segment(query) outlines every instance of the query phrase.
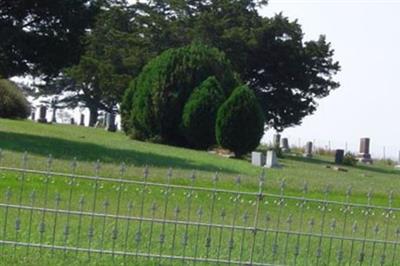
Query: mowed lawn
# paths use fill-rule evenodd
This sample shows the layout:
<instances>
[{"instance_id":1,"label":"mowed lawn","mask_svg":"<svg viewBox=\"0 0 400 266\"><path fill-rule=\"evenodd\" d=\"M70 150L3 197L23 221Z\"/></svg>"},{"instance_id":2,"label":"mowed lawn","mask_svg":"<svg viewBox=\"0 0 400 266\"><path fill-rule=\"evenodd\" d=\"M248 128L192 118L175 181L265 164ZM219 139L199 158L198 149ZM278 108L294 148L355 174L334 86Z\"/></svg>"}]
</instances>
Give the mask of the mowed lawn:
<instances>
[{"instance_id":1,"label":"mowed lawn","mask_svg":"<svg viewBox=\"0 0 400 266\"><path fill-rule=\"evenodd\" d=\"M2 165L20 167L22 163L22 156L24 152L28 153L28 168L46 170L46 161L50 154L54 160L52 170L66 172L70 171L70 162L75 158L79 162L78 173L90 175L94 173L94 162L100 161L102 175L111 176L118 176L118 170L121 163L125 163L128 168L128 176L132 178L141 178L145 165L149 166L151 177L160 179L165 178L169 168L173 168L173 176L179 179L188 178L194 170L200 182L211 183L211 178L217 171L221 178L220 186L230 186L237 175L241 175L246 181L246 186L250 189L258 187L258 177L263 169L251 165L248 160L232 159L225 158L207 152L137 141L131 139L122 133L110 133L102 129L65 125L49 125L36 123L29 121L16 121L0 119L0 147L3 151ZM400 195L400 172L392 167L379 162L372 166L364 165L353 167L345 167L349 172L335 171L325 167L333 163L333 157L317 157L313 159L308 159L293 155L288 155L284 158L279 160L283 168L266 170L266 189L277 190L282 179L286 180L287 191L300 192L304 182L308 182L310 192L319 192L327 185L332 186L332 191L336 194L344 193L351 185L356 196L364 197L370 189L377 197L386 196L389 191Z\"/></svg>"},{"instance_id":2,"label":"mowed lawn","mask_svg":"<svg viewBox=\"0 0 400 266\"><path fill-rule=\"evenodd\" d=\"M131 140L122 133L110 133L105 130L66 125L48 125L25 121L15 121L0 119L0 147L2 154L0 165L7 167L24 167L23 157L25 150L28 154L25 168L48 171L48 154L52 157L51 171L68 173L72 172L71 163L75 157L78 163L76 174L95 175L95 164L99 159L100 167L97 175L119 179L121 162L128 167L124 179L142 180L145 166L149 167L148 181L166 183L168 170L172 168L171 183L204 187L255 192L259 190L259 179L262 169L251 165L247 159L230 159L205 152ZM94 188L93 181L80 181L72 186L65 177L52 176L47 184L43 175L27 174L21 190L21 173L0 170L0 202L34 205L30 196L32 191L36 192L35 204L52 208L82 210L90 213L94 208L97 212L141 216L174 220L188 220L194 222L210 222L210 213L215 212L212 223L231 224L234 220L238 225L249 226L255 222L255 198L250 196L237 199L234 194L219 193L214 202L212 193L199 191L193 194L186 190L174 189L167 198L165 190L154 187L146 188L139 184L126 185L122 191L117 183L103 182L97 194L97 205L92 206ZM28 241L61 245L65 242L73 246L81 242L83 247L89 243L86 235L91 222L96 228L92 248L112 250L126 250L157 254L194 255L226 258L229 254L228 243L231 237L231 230L214 228L210 232L203 228L146 223L119 221L118 241L112 238L116 219L87 217L81 221L76 217L71 218L71 237L65 241L62 228L69 216L48 213L45 218L30 214L28 210L6 210L3 206L0 210L0 225L2 239ZM400 202L395 195L400 195L400 172L380 161L372 166L360 165L346 168L347 172L336 171L325 166L332 164L333 158L318 156L312 159L305 159L301 155L291 154L279 160L282 168L266 170L263 191L267 193L302 196L346 202L345 190L352 186L351 202L368 203L367 192L372 191L371 204L388 206L388 192L393 191L394 199L391 206L398 207ZM338 239L306 236L297 238L293 235L269 233L261 236L252 244L252 233L236 232L235 245L231 252L233 260L247 259L250 255L250 249L254 246L254 261L282 264L315 265L335 265L336 251L344 248L345 264L356 263L360 253L365 251L367 264L375 265L384 254L389 265L393 261L397 263L397 246L389 246L366 244L361 241L340 243ZM396 240L395 231L398 225L398 217L390 213L391 220L386 219L385 211L371 215L366 227L364 208L354 208L349 215L344 213L342 205L330 206L325 215L321 210L321 204L308 202L307 209L300 208L296 200L286 200L282 206L276 199L268 196L262 199L258 221L259 226L273 230L284 229L315 233L321 230L336 235ZM111 259L109 255L87 262L87 253L67 256L65 251L39 251L35 248L16 248L12 246L1 246L0 250L6 264L31 265L80 264L107 265L114 263L121 265L140 265L147 263L158 265L159 261L127 260L123 258ZM134 242L138 227L143 236L150 238L153 242ZM46 221L47 228L42 239L37 229L41 219ZM204 245L204 239L210 235L214 236L210 251ZM292 260L296 243L301 246L297 260ZM166 260L162 265L189 264L189 261L177 262ZM15 217L21 217L21 232L15 229ZM315 255L319 247L325 251L323 259L318 259ZM361 229L353 233L351 224L356 221ZM33 217L32 233L23 230L29 228L29 217ZM188 246L182 246L182 233L188 237ZM167 236L164 244L157 242L161 233ZM308 192L304 195L302 189L306 181L308 185ZM382 227L378 233L372 229L377 223ZM86 200L86 205L79 205L82 194ZM241 185L235 184L236 176L241 176ZM218 172L218 180L216 185L212 177ZM81 238L77 238L77 229L82 230ZM330 185L329 193L323 194L327 185ZM190 178L194 172L196 179L194 184ZM281 190L282 180L285 180L285 189ZM199 207L205 214L197 215ZM274 248L279 251L275 254L270 253ZM55 194L62 199L57 203ZM132 202L132 209L126 206ZM335 218L335 226L330 225ZM8 223L3 220L7 215ZM47 185L49 194L45 193ZM122 239L126 236L126 244Z\"/></svg>"}]
</instances>

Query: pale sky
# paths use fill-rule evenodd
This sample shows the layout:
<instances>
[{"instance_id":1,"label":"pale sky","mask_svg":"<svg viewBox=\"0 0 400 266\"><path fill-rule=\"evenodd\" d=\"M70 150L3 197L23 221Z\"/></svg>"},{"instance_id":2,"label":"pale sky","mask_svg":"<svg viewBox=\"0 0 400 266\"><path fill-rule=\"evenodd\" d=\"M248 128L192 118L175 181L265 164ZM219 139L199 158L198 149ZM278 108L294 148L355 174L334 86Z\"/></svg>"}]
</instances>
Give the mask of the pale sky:
<instances>
[{"instance_id":1,"label":"pale sky","mask_svg":"<svg viewBox=\"0 0 400 266\"><path fill-rule=\"evenodd\" d=\"M285 130L283 134L288 136L292 144L297 144L300 140L303 145L308 140L316 140L317 145L327 146L330 140L332 148L344 148L347 141L349 150L358 150L359 137L371 137L371 152L378 157L382 156L384 147L386 152L386 157L397 157L400 146L400 124L398 119L400 112L400 87L399 83L400 71L400 1L377 1L309 0L270 0L269 5L259 12L267 17L280 12L292 19L297 18L302 27L306 39L317 39L320 34L324 34L335 51L335 59L340 62L342 70L335 78L341 83L341 87L319 102L319 106L314 115L305 118L302 125ZM270 131L263 141L269 141L271 132Z\"/></svg>"}]
</instances>

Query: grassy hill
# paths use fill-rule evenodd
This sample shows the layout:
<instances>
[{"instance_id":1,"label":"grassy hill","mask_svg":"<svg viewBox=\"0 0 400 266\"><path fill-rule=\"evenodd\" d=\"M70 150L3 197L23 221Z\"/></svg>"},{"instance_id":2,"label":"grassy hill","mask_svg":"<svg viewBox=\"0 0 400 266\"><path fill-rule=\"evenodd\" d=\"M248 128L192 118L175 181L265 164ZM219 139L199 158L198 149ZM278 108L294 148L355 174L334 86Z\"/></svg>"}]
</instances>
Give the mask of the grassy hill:
<instances>
[{"instance_id":1,"label":"grassy hill","mask_svg":"<svg viewBox=\"0 0 400 266\"><path fill-rule=\"evenodd\" d=\"M161 246L157 240L164 231L167 241L161 245L167 251L176 249L176 254L192 255L197 252L201 258L208 252L204 244L198 245L196 238L203 243L207 236L213 236L211 257L226 257L232 231L221 227L205 228L170 224L124 220L119 221L114 218L96 217L89 214L96 212L152 218L219 224L232 224L247 227L257 220L261 227L272 231L252 242L253 232L237 229L232 258L249 257L249 247L255 246L254 260L271 263L305 265L329 265L335 265L335 250L344 249L345 264L355 264L360 253L366 253L369 265L376 265L383 254L397 266L397 247L400 235L395 234L399 219L398 210L392 211L388 217L386 209L376 208L367 219L365 205L352 207L348 213L343 204L334 204L333 200L340 202L346 201L345 191L350 186L354 187L350 202L367 204L367 191L372 189L374 193L370 203L388 207L388 191L393 190L395 197L391 207L400 206L396 196L400 191L400 177L398 171L380 161L371 166L361 165L346 168L347 172L336 171L325 166L332 164L333 158L320 156L308 160L297 154L291 154L280 160L281 168L266 170L265 193L271 193L260 199L259 211L256 216L256 200L253 196L230 193L219 193L216 197L212 190L191 192L187 189L173 188L169 195L162 187L147 187L141 183L126 184L121 188L118 182L120 163L125 162L128 167L124 178L133 181L142 180L144 167L148 164L150 171L148 181L166 183L168 168L173 167L172 184L192 186L190 177L194 170L197 177L194 185L206 188L214 188L213 175L219 173L218 188L235 190L239 187L234 181L238 175L244 178L239 190L257 192L261 168L252 166L247 160L230 159L205 152L131 140L121 133L110 133L103 130L76 126L39 124L29 121L15 121L0 119L0 148L2 152L0 166L21 168L24 163L21 158L28 151L27 169L49 171L47 162L49 153L53 160L51 167L52 172L71 173L71 161L76 158L78 164L76 174L95 175L94 165L98 159L101 165L98 175L102 177L110 177L112 181L100 182L99 189L93 180L72 180L66 176L49 176L44 173L0 170L0 218L0 239L31 241L51 245L64 243L68 246L87 245L87 233L92 223L96 233L93 240L93 248L138 251L159 254ZM156 261L136 259L127 262L124 257L113 258L104 256L89 262L87 252L82 252L66 257L67 252L0 245L0 264L15 265L159 265ZM306 198L318 198L322 201L308 201L305 208L301 207L302 200L286 198L281 203L278 194L303 196L302 188L305 181L310 185ZM65 210L86 210L86 216L53 213L38 210L30 211L29 207L35 205ZM135 245L135 233L139 227L145 239L153 239L153 244ZM112 238L113 228L117 223L124 228L127 242L121 241L122 227L117 241ZM66 242L62 227L69 221L71 228L71 238ZM320 260L314 255L319 247L333 259L325 257ZM189 240L188 248L181 246L182 232L186 232ZM364 240L377 239L394 241L389 245ZM300 253L293 264L293 258L296 242L300 247ZM323 199L332 201L326 212L322 211ZM29 206L23 210L17 207L9 208L3 203ZM41 220L47 225L42 237L39 231ZM359 222L361 230L353 231L352 222ZM285 191L280 190L281 179L286 179ZM331 192L325 195L323 191L326 185L331 185ZM374 231L374 224L380 224L382 234ZM174 261L167 260L163 265L177 265ZM270 251L275 248L279 251L275 257ZM203 209L203 216L196 214L199 208ZM338 236L346 236L347 240L343 243ZM34 204L31 195L34 190L36 196ZM281 230L290 229L291 235ZM317 231L324 232L325 236L318 235ZM126 208L131 202L134 207ZM18 227L17 231L16 220L20 221ZM335 227L330 226L335 219ZM292 222L288 225L288 216ZM175 211L179 205L180 212Z\"/></svg>"},{"instance_id":2,"label":"grassy hill","mask_svg":"<svg viewBox=\"0 0 400 266\"><path fill-rule=\"evenodd\" d=\"M230 159L205 152L131 140L122 133L109 133L102 129L98 129L66 125L52 125L40 124L29 121L16 121L0 119L0 147L3 151L3 165L20 167L22 155L26 150L29 155L28 168L37 169L44 169L47 157L50 153L55 161L52 170L63 171L68 171L71 160L75 157L79 163L78 172L84 174L93 174L93 164L96 160L100 160L102 166L101 171L103 175L112 176L117 176L119 165L123 162L127 164L129 168L128 175L132 178L141 178L144 166L149 165L151 177L161 179L165 177L169 167L174 168L174 177L185 179L194 169L201 182L211 182L211 176L216 172L220 173L222 186L228 185L238 174L246 179L249 189L255 188L258 184L257 178L261 172L261 168L253 166L246 160ZM277 189L282 179L286 180L287 188L295 193L300 190L305 181L309 184L310 191L319 191L326 185L331 185L334 192L343 193L351 185L355 193L363 196L371 189L379 196L387 195L389 189L400 194L400 172L389 166L379 162L372 166L360 165L353 167L346 167L349 172L339 172L325 167L333 162L332 157L317 157L313 159L308 159L293 155L286 155L284 159L280 159L283 168L275 169L270 169L266 171L267 180L266 185L268 189Z\"/></svg>"}]
</instances>

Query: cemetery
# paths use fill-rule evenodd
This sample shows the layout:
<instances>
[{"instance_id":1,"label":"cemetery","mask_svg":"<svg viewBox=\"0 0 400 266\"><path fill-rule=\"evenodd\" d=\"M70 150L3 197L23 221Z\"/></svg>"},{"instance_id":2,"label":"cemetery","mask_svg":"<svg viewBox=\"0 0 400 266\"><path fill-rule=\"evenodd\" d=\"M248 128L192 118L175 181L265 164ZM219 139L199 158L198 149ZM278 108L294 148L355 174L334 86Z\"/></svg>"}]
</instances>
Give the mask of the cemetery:
<instances>
[{"instance_id":1,"label":"cemetery","mask_svg":"<svg viewBox=\"0 0 400 266\"><path fill-rule=\"evenodd\" d=\"M78 176L99 176L103 178L98 193L97 215L116 213L119 192L111 180L121 180L120 162L125 162L124 182L133 181L141 182L146 164L148 168L147 180L151 194L141 195L140 183L125 183L120 202L121 227L117 239L124 239L127 222L124 217L140 213L140 205L144 204L144 216L152 219L151 204L156 203L153 242L154 249L148 250L149 240L145 236L139 246L140 253L158 254L160 229L157 219L163 220L163 210L164 194L152 184L164 183L179 186L173 189L175 196L171 196L167 214L173 219L177 204L183 213L180 219L186 220L188 207L193 208L193 222L210 218L210 209L200 203L202 198L211 204L212 189L215 185L222 190L238 189L249 194L239 203L231 202L228 195L218 192L221 199L215 202L216 213L212 224L231 223L234 213L225 203L233 204L242 218L248 210L249 219L254 219L255 206L251 192L259 190L259 176L265 170L265 179L262 186L265 199L262 212L269 210L270 215L269 236L265 250L270 250L274 244L275 230L279 230L279 211L285 220L292 214L291 230L304 230L298 227L301 220L308 223L314 218L315 230L319 230L323 217L317 203L309 203L310 210L302 219L294 196L305 197L313 200L326 198L327 202L344 202L349 195L351 202L365 203L370 202L372 208L384 208L390 204L392 211L397 213L397 200L388 201L387 187L389 183L393 190L393 195L399 193L398 170L378 160L371 165L367 163L350 166L334 163L342 152L336 152L330 156L314 154L312 158L304 156L304 150L291 145L291 152L278 159L274 150L262 152L252 152L250 160L240 160L188 149L130 140L120 133L111 133L103 129L0 119L0 143L2 147L0 165L2 176L1 195L11 195L2 199L2 204L10 204L7 216L6 240L27 241L26 235L15 238L15 216L19 210L11 208L13 203L18 205L21 185L23 179L22 202L26 209L20 213L22 230L28 226L32 191L35 190L35 204L45 201L45 179L39 179L40 172L29 172L31 168L43 172L43 176L51 168L51 180L49 184L48 211L45 219L47 228L43 234L49 247L36 252L34 246L28 251L30 260L37 261L44 257L55 264L76 259L74 250L76 231L71 231L71 249L64 255L63 230L67 217L69 192L72 188L72 210L79 210L78 201L83 194L88 201L88 206L84 207L88 216L84 213L80 246L87 251L88 239L87 232L92 210L89 203L93 198L93 187L89 183L94 181L84 179L69 184L67 176L56 176L62 173L73 173ZM96 252L103 245L104 252L112 251L112 232L102 226L103 218L96 218L91 261L87 261L87 252L83 252L77 257L80 261L95 265L101 261L107 264L112 260L106 256L99 259ZM343 227L344 212L333 203L329 203L331 209L326 230L339 236ZM253 257L255 261L275 261L284 261L286 234L277 233L279 246L275 258L269 253ZM173 233L174 220L167 219L164 253L169 254ZM181 184L188 194L192 186L211 190L197 193L192 202L178 191ZM307 236L300 238L300 253L297 264L303 265L307 251ZM240 260L241 229L237 229L236 244L231 258L234 262ZM282 195L282 190L288 205L280 210L278 205L268 205L274 201L273 195ZM177 228L176 234L175 253L182 254L184 248L181 244L182 231ZM193 225L188 227L188 243L194 246L197 227ZM356 219L363 226L361 218L363 207L353 207L354 214L349 215L348 219ZM371 228L378 223L385 230L386 223L384 217L371 217ZM228 258L223 244L218 244L217 237L211 246L221 250L221 258ZM205 258L207 251L202 244L207 234L200 237L198 246L201 257ZM128 237L134 241L139 222L132 220L132 232L128 232ZM53 228L55 207L60 209L57 218L62 225ZM135 262L142 261L143 257L135 258L136 243L129 246ZM349 259L349 250L351 242L345 241L344 260ZM40 243L40 238L36 230L32 230L32 243ZM354 254L361 253L362 241L354 243ZM311 238L313 245L308 252L318 248L318 236ZM222 232L222 243L229 240L229 228ZM131 215L125 207L130 199L134 200ZM387 256L393 256L393 245L387 242ZM149 222L143 222L143 232L148 238ZM116 251L124 251L123 240L114 246ZM25 263L16 257L9 257L9 263ZM104 222L109 226L115 225L115 218L110 217ZM385 234L380 233L375 236L368 231L371 238L385 239ZM26 254L26 247L16 248L15 254ZM71 228L77 229L78 221L71 216ZM389 231L396 230L396 217L388 227ZM201 218L195 214L201 205L205 216ZM33 221L34 228L40 224L40 214ZM248 249L241 259L247 260L251 257ZM362 238L364 231L360 229L354 236ZM235 186L235 176L240 176L242 181ZM334 217L337 224L335 230L330 227ZM365 179L373 184L373 194L368 194L371 188ZM376 246L376 252L382 253L383 245ZM309 255L309 260L315 263L318 257ZM52 243L62 251L51 251ZM330 260L337 261L337 256L333 251ZM212 232L218 235L220 229L211 227ZM332 243L337 249L341 245L339 240ZM222 219L218 212L223 210L227 213ZM329 238L323 237L324 246L329 243ZM326 185L330 185L328 195L324 192ZM55 204L57 197L61 197L59 207ZM261 234L256 243L263 245ZM247 220L239 220L237 226L241 226ZM27 169L15 173L10 169ZM124 260L122 256L113 258L117 261ZM210 258L217 257L217 253L210 253ZM105 209L104 202L109 202L110 207ZM55 228L55 242L51 239ZM187 256L195 255L187 249ZM53 162L49 165L49 152ZM260 219L260 229L265 226ZM71 164L76 156L77 164ZM97 158L101 166L96 168ZM213 177L217 170L218 180ZM297 239L293 234L289 239ZM368 243L368 251L373 246ZM28 126L31 132L24 131ZM296 248L289 245L288 250ZM296 257L288 256L291 261ZM307 189L304 195L305 181ZM347 194L351 186L351 194ZM357 261L358 257L351 259Z\"/></svg>"},{"instance_id":2,"label":"cemetery","mask_svg":"<svg viewBox=\"0 0 400 266\"><path fill-rule=\"evenodd\" d=\"M51 3L35 0L3 3L0 13L0 265L271 265L400 265L400 149L395 151L398 157L386 156L386 147L378 154L379 137L368 116L358 117L343 104L318 106L341 86L342 60L338 62L335 43L321 33L317 38L311 38L296 19L279 12L273 15L263 12L270 7L268 1L97 1L55 0ZM335 113L318 121L320 125L309 126L310 118L328 111ZM341 123L358 123L361 130L347 132ZM319 132L332 125L336 129L321 142ZM337 136L352 136L348 139L336 141ZM359 98L357 104L370 103ZM393 144L391 150L400 148Z\"/></svg>"}]
</instances>

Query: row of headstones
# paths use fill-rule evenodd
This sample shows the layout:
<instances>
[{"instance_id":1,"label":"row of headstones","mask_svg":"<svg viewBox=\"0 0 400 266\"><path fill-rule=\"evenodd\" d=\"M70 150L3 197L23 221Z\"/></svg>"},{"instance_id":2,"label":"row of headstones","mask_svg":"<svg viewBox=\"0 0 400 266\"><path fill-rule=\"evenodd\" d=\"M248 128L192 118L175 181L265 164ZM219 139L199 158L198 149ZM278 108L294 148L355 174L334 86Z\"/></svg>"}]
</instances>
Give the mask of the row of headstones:
<instances>
[{"instance_id":1,"label":"row of headstones","mask_svg":"<svg viewBox=\"0 0 400 266\"><path fill-rule=\"evenodd\" d=\"M370 139L368 138L361 138L360 141L360 148L359 153L357 156L359 161L363 163L365 163L372 164L373 162L370 152L369 153L370 147ZM345 151L342 149L336 149L334 155L335 163L338 164L342 164L344 159ZM312 154L313 148L313 143L310 141L306 143L304 156L310 158L314 155Z\"/></svg>"},{"instance_id":2,"label":"row of headstones","mask_svg":"<svg viewBox=\"0 0 400 266\"><path fill-rule=\"evenodd\" d=\"M357 156L359 162L364 163L372 164L373 162L370 152L370 139L368 138L361 138L360 141L360 146L359 153ZM342 164L344 160L345 151L342 149L336 149L334 155L335 164ZM305 148L305 152L304 156L307 157L312 157L313 143L308 141Z\"/></svg>"},{"instance_id":3,"label":"row of headstones","mask_svg":"<svg viewBox=\"0 0 400 266\"><path fill-rule=\"evenodd\" d=\"M264 166L268 168L275 167L279 166L277 159L276 154L274 150L269 150L266 155L260 152L252 152L252 164L258 166ZM373 161L370 152L370 138L360 138L360 150L358 156L358 160L363 163L367 163L372 164ZM275 134L273 137L273 148L280 148L284 152L289 152L290 150L288 138L282 138L282 142L279 134ZM305 144L305 151L303 156L307 158L313 158L313 142L310 141ZM334 157L336 164L342 164L344 159L344 149L336 149ZM400 152L399 154L399 163L400 161Z\"/></svg>"},{"instance_id":4,"label":"row of headstones","mask_svg":"<svg viewBox=\"0 0 400 266\"><path fill-rule=\"evenodd\" d=\"M253 165L262 167L271 168L279 167L279 164L277 158L276 152L273 150L269 150L265 153L261 152L253 151L251 155L251 160Z\"/></svg>"},{"instance_id":5,"label":"row of headstones","mask_svg":"<svg viewBox=\"0 0 400 266\"><path fill-rule=\"evenodd\" d=\"M107 131L114 132L118 129L117 128L115 121L115 114L111 113L107 113L106 112L104 122L105 120L105 125L104 125ZM45 106L40 106L39 111L39 117L36 122L43 123L47 123L46 115L47 113L47 107ZM79 125L81 126L85 126L85 115L81 114L80 118L80 122ZM70 123L71 125L75 125L76 123L74 118L71 118ZM32 112L31 117L32 121L35 121L35 112Z\"/></svg>"}]
</instances>

